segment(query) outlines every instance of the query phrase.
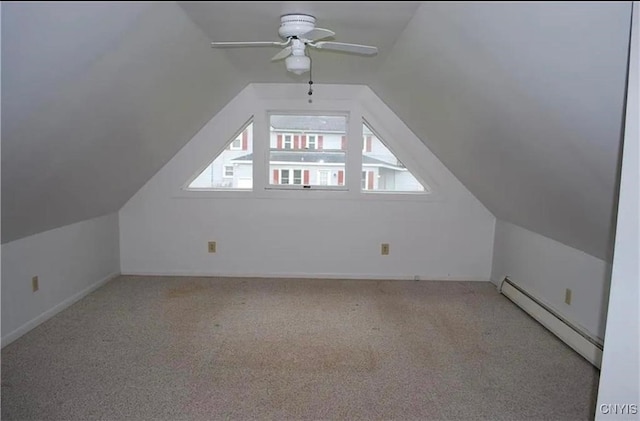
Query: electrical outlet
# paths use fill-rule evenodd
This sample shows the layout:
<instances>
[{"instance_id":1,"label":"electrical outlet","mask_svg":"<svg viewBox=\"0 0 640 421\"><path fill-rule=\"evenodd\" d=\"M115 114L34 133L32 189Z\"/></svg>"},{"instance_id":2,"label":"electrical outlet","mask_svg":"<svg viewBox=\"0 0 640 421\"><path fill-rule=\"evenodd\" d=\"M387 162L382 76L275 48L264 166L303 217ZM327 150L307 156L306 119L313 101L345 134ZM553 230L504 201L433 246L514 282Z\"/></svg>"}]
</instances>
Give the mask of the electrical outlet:
<instances>
[{"instance_id":1,"label":"electrical outlet","mask_svg":"<svg viewBox=\"0 0 640 421\"><path fill-rule=\"evenodd\" d=\"M208 252L211 253L216 253L216 243L215 241L211 241L209 242L208 243Z\"/></svg>"},{"instance_id":2,"label":"electrical outlet","mask_svg":"<svg viewBox=\"0 0 640 421\"><path fill-rule=\"evenodd\" d=\"M387 243L382 243L381 246L381 255L389 255L389 244Z\"/></svg>"},{"instance_id":3,"label":"electrical outlet","mask_svg":"<svg viewBox=\"0 0 640 421\"><path fill-rule=\"evenodd\" d=\"M34 276L33 278L32 276L32 292L34 292L38 291L39 287L39 281L38 276Z\"/></svg>"},{"instance_id":4,"label":"electrical outlet","mask_svg":"<svg viewBox=\"0 0 640 421\"><path fill-rule=\"evenodd\" d=\"M572 296L572 292L570 288L569 290L568 287L565 291L565 303L569 305L571 305Z\"/></svg>"}]
</instances>

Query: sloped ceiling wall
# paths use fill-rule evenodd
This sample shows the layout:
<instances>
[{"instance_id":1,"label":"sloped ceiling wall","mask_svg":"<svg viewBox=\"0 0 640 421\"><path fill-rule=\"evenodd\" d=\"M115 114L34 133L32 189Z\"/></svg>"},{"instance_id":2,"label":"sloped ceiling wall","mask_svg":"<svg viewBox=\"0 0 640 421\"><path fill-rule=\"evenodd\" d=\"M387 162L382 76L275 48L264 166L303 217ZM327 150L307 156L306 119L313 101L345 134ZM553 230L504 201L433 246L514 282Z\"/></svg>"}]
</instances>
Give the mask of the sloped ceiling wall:
<instances>
[{"instance_id":1,"label":"sloped ceiling wall","mask_svg":"<svg viewBox=\"0 0 640 421\"><path fill-rule=\"evenodd\" d=\"M405 122L471 191L498 217L603 259L610 260L619 148L621 135L631 7L631 2L462 2L425 2L418 9L380 70L372 88Z\"/></svg>"},{"instance_id":2,"label":"sloped ceiling wall","mask_svg":"<svg viewBox=\"0 0 640 421\"><path fill-rule=\"evenodd\" d=\"M2 242L117 210L212 117L249 82L266 81L307 84L305 78L292 78L279 63L266 62L275 51L222 51L209 48L210 38L229 34L229 40L276 39L279 13L314 13L320 26L336 30L336 41L381 44L378 58L362 58L339 53L316 54L316 83L368 83L429 148L496 216L603 259L609 259L623 106L631 2L374 2L355 6L340 2L243 2L183 3L112 2L2 3Z\"/></svg>"},{"instance_id":3,"label":"sloped ceiling wall","mask_svg":"<svg viewBox=\"0 0 640 421\"><path fill-rule=\"evenodd\" d=\"M185 15L176 3L124 2L36 2L12 3L2 2L2 243L49 229L116 211L215 114L247 84L240 79L222 52L211 51L206 37Z\"/></svg>"}]
</instances>

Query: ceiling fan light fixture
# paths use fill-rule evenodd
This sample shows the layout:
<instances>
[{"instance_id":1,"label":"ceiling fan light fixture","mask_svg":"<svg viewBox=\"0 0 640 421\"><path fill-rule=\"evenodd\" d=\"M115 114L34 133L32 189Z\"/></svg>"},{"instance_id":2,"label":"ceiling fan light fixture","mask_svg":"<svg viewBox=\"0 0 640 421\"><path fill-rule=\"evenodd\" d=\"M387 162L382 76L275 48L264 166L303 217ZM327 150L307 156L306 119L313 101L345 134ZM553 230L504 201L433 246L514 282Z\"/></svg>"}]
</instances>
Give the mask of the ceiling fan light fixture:
<instances>
[{"instance_id":1,"label":"ceiling fan light fixture","mask_svg":"<svg viewBox=\"0 0 640 421\"><path fill-rule=\"evenodd\" d=\"M364 55L375 55L378 51L377 47L373 46L322 40L335 36L335 32L328 29L315 27L316 20L314 16L303 14L288 14L281 16L281 25L278 32L285 41L235 41L211 42L211 46L217 48L252 47L282 47L281 51L271 58L271 61L285 60L287 70L297 75L311 71L311 59L304 54L307 47L317 49Z\"/></svg>"},{"instance_id":2,"label":"ceiling fan light fixture","mask_svg":"<svg viewBox=\"0 0 640 421\"><path fill-rule=\"evenodd\" d=\"M292 55L286 58L285 63L287 70L298 75L300 75L310 70L311 62L310 57L303 55Z\"/></svg>"}]
</instances>

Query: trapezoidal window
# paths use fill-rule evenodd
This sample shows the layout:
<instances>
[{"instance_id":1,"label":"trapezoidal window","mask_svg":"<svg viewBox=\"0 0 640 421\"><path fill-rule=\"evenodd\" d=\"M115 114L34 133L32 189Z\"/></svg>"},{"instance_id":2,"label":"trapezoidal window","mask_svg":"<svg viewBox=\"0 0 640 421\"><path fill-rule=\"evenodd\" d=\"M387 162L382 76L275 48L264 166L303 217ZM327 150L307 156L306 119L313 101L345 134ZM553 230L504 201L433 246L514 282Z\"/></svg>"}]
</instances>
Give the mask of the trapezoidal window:
<instances>
[{"instance_id":1,"label":"trapezoidal window","mask_svg":"<svg viewBox=\"0 0 640 421\"><path fill-rule=\"evenodd\" d=\"M347 115L313 115L273 114L269 116L270 132L269 163L269 185L273 188L297 188L346 189L345 174L347 138Z\"/></svg>"},{"instance_id":2,"label":"trapezoidal window","mask_svg":"<svg viewBox=\"0 0 640 421\"><path fill-rule=\"evenodd\" d=\"M253 122L251 121L232 139L227 143L225 147L212 162L191 181L186 189L191 190L250 190L253 186Z\"/></svg>"},{"instance_id":3,"label":"trapezoidal window","mask_svg":"<svg viewBox=\"0 0 640 421\"><path fill-rule=\"evenodd\" d=\"M420 193L428 192L428 190L403 164L385 145L385 144L366 123L363 122L363 143L361 177L361 188L363 192L415 192Z\"/></svg>"}]
</instances>

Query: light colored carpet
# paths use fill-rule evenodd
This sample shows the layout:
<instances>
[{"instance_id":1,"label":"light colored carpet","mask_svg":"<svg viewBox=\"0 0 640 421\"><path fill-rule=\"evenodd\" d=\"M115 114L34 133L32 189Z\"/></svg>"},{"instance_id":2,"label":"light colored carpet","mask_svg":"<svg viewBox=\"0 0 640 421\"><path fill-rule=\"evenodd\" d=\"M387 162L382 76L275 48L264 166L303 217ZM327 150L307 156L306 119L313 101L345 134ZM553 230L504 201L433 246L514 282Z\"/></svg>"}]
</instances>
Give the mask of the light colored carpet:
<instances>
[{"instance_id":1,"label":"light colored carpet","mask_svg":"<svg viewBox=\"0 0 640 421\"><path fill-rule=\"evenodd\" d=\"M492 284L479 282L443 282L149 277L120 276L2 350L2 420L213 420L217 419L322 420L555 420L589 419L593 417L599 371L496 291Z\"/></svg>"}]
</instances>

